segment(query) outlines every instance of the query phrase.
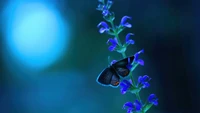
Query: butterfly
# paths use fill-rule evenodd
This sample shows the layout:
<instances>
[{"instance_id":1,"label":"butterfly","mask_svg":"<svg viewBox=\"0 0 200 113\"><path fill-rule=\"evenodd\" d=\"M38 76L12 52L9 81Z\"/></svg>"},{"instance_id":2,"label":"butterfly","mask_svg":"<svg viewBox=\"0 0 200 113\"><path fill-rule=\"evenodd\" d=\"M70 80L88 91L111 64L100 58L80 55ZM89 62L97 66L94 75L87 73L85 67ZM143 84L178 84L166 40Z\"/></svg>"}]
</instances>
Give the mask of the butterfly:
<instances>
[{"instance_id":1,"label":"butterfly","mask_svg":"<svg viewBox=\"0 0 200 113\"><path fill-rule=\"evenodd\" d=\"M110 86L114 88L117 88L118 87L120 83L120 79L123 78L124 78L128 76L130 72L130 67L128 66L131 66L132 62L133 62L135 57L133 56L129 57L128 57L124 59L118 61L112 64L103 70L98 76L96 80L97 83L103 86Z\"/></svg>"}]
</instances>

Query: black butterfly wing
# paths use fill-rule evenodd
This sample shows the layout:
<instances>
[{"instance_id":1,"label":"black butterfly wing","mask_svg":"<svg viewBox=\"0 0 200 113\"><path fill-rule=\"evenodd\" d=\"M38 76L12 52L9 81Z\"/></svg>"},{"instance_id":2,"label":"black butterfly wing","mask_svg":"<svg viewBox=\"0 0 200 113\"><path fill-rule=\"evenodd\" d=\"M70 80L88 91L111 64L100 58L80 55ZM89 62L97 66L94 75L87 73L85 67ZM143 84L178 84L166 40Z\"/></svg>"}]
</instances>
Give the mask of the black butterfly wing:
<instances>
[{"instance_id":1,"label":"black butterfly wing","mask_svg":"<svg viewBox=\"0 0 200 113\"><path fill-rule=\"evenodd\" d=\"M113 64L114 67L118 67L125 66L129 63L132 63L135 57L133 56L129 57L128 57L124 59L120 60Z\"/></svg>"},{"instance_id":2,"label":"black butterfly wing","mask_svg":"<svg viewBox=\"0 0 200 113\"><path fill-rule=\"evenodd\" d=\"M134 60L134 56L133 56L126 58L119 61L118 61L111 66L115 69L116 73L122 77L125 77L129 75L130 71L129 67L133 61Z\"/></svg>"},{"instance_id":3,"label":"black butterfly wing","mask_svg":"<svg viewBox=\"0 0 200 113\"><path fill-rule=\"evenodd\" d=\"M97 84L98 83L103 86L105 86L118 87L120 81L120 77L116 74L115 70L109 67L110 68L107 68L102 71L97 78L96 82L97 80Z\"/></svg>"},{"instance_id":4,"label":"black butterfly wing","mask_svg":"<svg viewBox=\"0 0 200 113\"><path fill-rule=\"evenodd\" d=\"M110 80L111 87L118 87L120 82L120 77L116 74L115 73L112 77L111 82Z\"/></svg>"},{"instance_id":5,"label":"black butterfly wing","mask_svg":"<svg viewBox=\"0 0 200 113\"><path fill-rule=\"evenodd\" d=\"M116 73L117 72L119 76L124 77L128 76L130 72L130 70L125 67L117 67L116 69Z\"/></svg>"}]
</instances>

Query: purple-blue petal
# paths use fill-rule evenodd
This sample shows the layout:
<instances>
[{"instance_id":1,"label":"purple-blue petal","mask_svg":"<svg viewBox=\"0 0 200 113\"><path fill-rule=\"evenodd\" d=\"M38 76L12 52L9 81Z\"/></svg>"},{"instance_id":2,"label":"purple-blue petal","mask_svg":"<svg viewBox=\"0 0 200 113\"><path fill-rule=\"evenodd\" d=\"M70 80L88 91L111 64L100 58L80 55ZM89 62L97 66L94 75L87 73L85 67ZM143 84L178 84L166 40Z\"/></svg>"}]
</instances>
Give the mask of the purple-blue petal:
<instances>
[{"instance_id":1,"label":"purple-blue petal","mask_svg":"<svg viewBox=\"0 0 200 113\"><path fill-rule=\"evenodd\" d=\"M126 109L128 107L129 108L133 108L133 106L134 106L132 102L127 102L123 105L123 109Z\"/></svg>"},{"instance_id":2,"label":"purple-blue petal","mask_svg":"<svg viewBox=\"0 0 200 113\"><path fill-rule=\"evenodd\" d=\"M156 97L156 95L154 94L150 94L148 98L149 103L150 102L153 101Z\"/></svg>"},{"instance_id":3,"label":"purple-blue petal","mask_svg":"<svg viewBox=\"0 0 200 113\"><path fill-rule=\"evenodd\" d=\"M138 78L138 83L141 83L143 79L142 75L141 77L140 75Z\"/></svg>"},{"instance_id":4,"label":"purple-blue petal","mask_svg":"<svg viewBox=\"0 0 200 113\"><path fill-rule=\"evenodd\" d=\"M116 45L118 44L117 38L112 39L114 38L109 38L107 42L108 45L110 43L115 46Z\"/></svg>"},{"instance_id":5,"label":"purple-blue petal","mask_svg":"<svg viewBox=\"0 0 200 113\"><path fill-rule=\"evenodd\" d=\"M156 99L153 103L153 105L157 106L158 105L158 101Z\"/></svg>"},{"instance_id":6,"label":"purple-blue petal","mask_svg":"<svg viewBox=\"0 0 200 113\"><path fill-rule=\"evenodd\" d=\"M147 75L143 75L145 76L139 76L138 79L138 85L143 88L147 88L151 85L147 82L151 80L151 78Z\"/></svg>"},{"instance_id":7,"label":"purple-blue petal","mask_svg":"<svg viewBox=\"0 0 200 113\"><path fill-rule=\"evenodd\" d=\"M151 78L147 75L144 75L143 77L143 81L146 81L150 79Z\"/></svg>"},{"instance_id":8,"label":"purple-blue petal","mask_svg":"<svg viewBox=\"0 0 200 113\"><path fill-rule=\"evenodd\" d=\"M112 65L113 64L117 62L117 60L112 60L110 64Z\"/></svg>"},{"instance_id":9,"label":"purple-blue petal","mask_svg":"<svg viewBox=\"0 0 200 113\"><path fill-rule=\"evenodd\" d=\"M135 56L134 62L135 62L141 65L144 65L144 61L142 59L138 59L138 56L142 53L144 53L144 49L141 50L133 55Z\"/></svg>"},{"instance_id":10,"label":"purple-blue petal","mask_svg":"<svg viewBox=\"0 0 200 113\"><path fill-rule=\"evenodd\" d=\"M101 22L97 25L98 29L101 25L101 27L99 31L101 33L103 33L109 30L109 27L107 23L103 21Z\"/></svg>"},{"instance_id":11,"label":"purple-blue petal","mask_svg":"<svg viewBox=\"0 0 200 113\"><path fill-rule=\"evenodd\" d=\"M133 36L135 34L131 33L128 33L126 36L126 43L129 44L134 44L134 40L130 39L131 34Z\"/></svg>"},{"instance_id":12,"label":"purple-blue petal","mask_svg":"<svg viewBox=\"0 0 200 113\"><path fill-rule=\"evenodd\" d=\"M144 60L140 59L138 59L137 62L139 64L143 66L144 66Z\"/></svg>"},{"instance_id":13,"label":"purple-blue petal","mask_svg":"<svg viewBox=\"0 0 200 113\"><path fill-rule=\"evenodd\" d=\"M117 38L112 39L111 37L109 40L108 38L107 44L111 43L111 44L108 49L111 51L114 51L117 46L118 43Z\"/></svg>"},{"instance_id":14,"label":"purple-blue petal","mask_svg":"<svg viewBox=\"0 0 200 113\"><path fill-rule=\"evenodd\" d=\"M129 88L131 85L131 83L127 80L123 80L120 84L121 87L125 87Z\"/></svg>"},{"instance_id":15,"label":"purple-blue petal","mask_svg":"<svg viewBox=\"0 0 200 113\"><path fill-rule=\"evenodd\" d=\"M103 10L102 12L103 16L107 16L109 14L109 10Z\"/></svg>"},{"instance_id":16,"label":"purple-blue petal","mask_svg":"<svg viewBox=\"0 0 200 113\"><path fill-rule=\"evenodd\" d=\"M120 89L122 94L124 94L128 91L132 84L127 80L123 80L120 84L121 89Z\"/></svg>"},{"instance_id":17,"label":"purple-blue petal","mask_svg":"<svg viewBox=\"0 0 200 113\"><path fill-rule=\"evenodd\" d=\"M133 26L129 23L127 23L123 24L124 27L131 28Z\"/></svg>"},{"instance_id":18,"label":"purple-blue petal","mask_svg":"<svg viewBox=\"0 0 200 113\"><path fill-rule=\"evenodd\" d=\"M118 44L118 41L116 37L114 39L116 44Z\"/></svg>"},{"instance_id":19,"label":"purple-blue petal","mask_svg":"<svg viewBox=\"0 0 200 113\"><path fill-rule=\"evenodd\" d=\"M133 109L134 108L128 108L127 113L132 113Z\"/></svg>"},{"instance_id":20,"label":"purple-blue petal","mask_svg":"<svg viewBox=\"0 0 200 113\"><path fill-rule=\"evenodd\" d=\"M136 60L137 58L138 60L138 55L141 55L139 54L144 53L144 49L141 50L134 55Z\"/></svg>"},{"instance_id":21,"label":"purple-blue petal","mask_svg":"<svg viewBox=\"0 0 200 113\"><path fill-rule=\"evenodd\" d=\"M158 100L155 94L150 94L150 96L148 98L148 102L154 105L158 105Z\"/></svg>"},{"instance_id":22,"label":"purple-blue petal","mask_svg":"<svg viewBox=\"0 0 200 113\"><path fill-rule=\"evenodd\" d=\"M133 84L131 79L127 80L132 84Z\"/></svg>"},{"instance_id":23,"label":"purple-blue petal","mask_svg":"<svg viewBox=\"0 0 200 113\"><path fill-rule=\"evenodd\" d=\"M130 39L129 40L125 42L128 44L132 44L132 45L136 42L134 40Z\"/></svg>"},{"instance_id":24,"label":"purple-blue petal","mask_svg":"<svg viewBox=\"0 0 200 113\"><path fill-rule=\"evenodd\" d=\"M135 100L134 104L133 104L135 108L136 111L140 111L142 107L142 104L137 100Z\"/></svg>"},{"instance_id":25,"label":"purple-blue petal","mask_svg":"<svg viewBox=\"0 0 200 113\"><path fill-rule=\"evenodd\" d=\"M107 31L108 29L101 27L103 28L100 28L99 32L102 34L103 33Z\"/></svg>"},{"instance_id":26,"label":"purple-blue petal","mask_svg":"<svg viewBox=\"0 0 200 113\"><path fill-rule=\"evenodd\" d=\"M126 21L128 20L126 19L130 19L132 18L128 16L124 16L123 18L122 16L121 23L120 24L125 27L130 28L132 27L132 25Z\"/></svg>"},{"instance_id":27,"label":"purple-blue petal","mask_svg":"<svg viewBox=\"0 0 200 113\"><path fill-rule=\"evenodd\" d=\"M125 80L121 81L127 85L127 86L131 86L131 83L127 80Z\"/></svg>"},{"instance_id":28,"label":"purple-blue petal","mask_svg":"<svg viewBox=\"0 0 200 113\"><path fill-rule=\"evenodd\" d=\"M124 87L120 89L121 93L124 94L126 93L128 89L125 87Z\"/></svg>"},{"instance_id":29,"label":"purple-blue petal","mask_svg":"<svg viewBox=\"0 0 200 113\"><path fill-rule=\"evenodd\" d=\"M127 113L132 113L133 111L137 111L136 112L141 110L142 106L142 104L137 100L136 99L133 103L131 102L127 102L123 105L123 109L127 109Z\"/></svg>"},{"instance_id":30,"label":"purple-blue petal","mask_svg":"<svg viewBox=\"0 0 200 113\"><path fill-rule=\"evenodd\" d=\"M151 85L147 82L144 82L142 87L145 88L147 88Z\"/></svg>"},{"instance_id":31,"label":"purple-blue petal","mask_svg":"<svg viewBox=\"0 0 200 113\"><path fill-rule=\"evenodd\" d=\"M113 4L113 1L112 0L108 0L107 3L108 4Z\"/></svg>"},{"instance_id":32,"label":"purple-blue petal","mask_svg":"<svg viewBox=\"0 0 200 113\"><path fill-rule=\"evenodd\" d=\"M103 21L101 22L96 26L99 27L101 26L105 28L109 28L108 24L105 22Z\"/></svg>"},{"instance_id":33,"label":"purple-blue petal","mask_svg":"<svg viewBox=\"0 0 200 113\"><path fill-rule=\"evenodd\" d=\"M126 87L126 84L124 82L120 82L120 86L121 88Z\"/></svg>"},{"instance_id":34,"label":"purple-blue petal","mask_svg":"<svg viewBox=\"0 0 200 113\"><path fill-rule=\"evenodd\" d=\"M118 45L112 45L107 48L111 51L114 51L117 46Z\"/></svg>"}]
</instances>

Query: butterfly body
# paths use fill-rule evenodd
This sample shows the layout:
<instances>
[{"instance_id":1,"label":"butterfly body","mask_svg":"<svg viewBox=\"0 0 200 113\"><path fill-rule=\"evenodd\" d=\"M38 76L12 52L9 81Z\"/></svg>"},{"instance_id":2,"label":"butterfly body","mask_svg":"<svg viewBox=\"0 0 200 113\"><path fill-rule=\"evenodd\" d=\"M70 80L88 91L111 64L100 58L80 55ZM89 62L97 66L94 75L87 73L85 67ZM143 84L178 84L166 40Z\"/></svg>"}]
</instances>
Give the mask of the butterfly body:
<instances>
[{"instance_id":1,"label":"butterfly body","mask_svg":"<svg viewBox=\"0 0 200 113\"><path fill-rule=\"evenodd\" d=\"M117 88L119 86L120 82L120 80L128 76L130 72L130 68L132 61L133 63L134 57L135 56L131 56L131 57L126 58L118 61L106 68L101 72L97 78L96 82L103 86L110 86L114 88Z\"/></svg>"}]
</instances>

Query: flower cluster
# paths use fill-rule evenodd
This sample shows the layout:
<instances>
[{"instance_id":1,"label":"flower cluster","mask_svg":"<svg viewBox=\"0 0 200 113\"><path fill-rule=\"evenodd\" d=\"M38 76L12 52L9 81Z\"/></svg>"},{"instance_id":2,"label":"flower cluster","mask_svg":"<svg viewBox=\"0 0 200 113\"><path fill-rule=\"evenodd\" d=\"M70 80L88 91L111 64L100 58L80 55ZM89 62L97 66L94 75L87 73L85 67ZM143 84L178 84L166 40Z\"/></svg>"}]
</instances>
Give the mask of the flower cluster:
<instances>
[{"instance_id":1,"label":"flower cluster","mask_svg":"<svg viewBox=\"0 0 200 113\"><path fill-rule=\"evenodd\" d=\"M135 35L132 33L128 33L126 34L124 43L121 42L119 38L119 34L125 29L127 28L131 28L133 26L127 21L132 19L131 18L130 16L123 16L119 25L114 25L115 16L115 12L110 11L111 6L113 5L113 1L111 0L98 0L99 2L99 6L98 4L97 10L101 11L104 19L104 21L101 21L97 26L99 29L99 33L101 34L106 33L104 34L108 34L112 37L108 39L107 44L109 45L108 50L111 51L115 51L121 54L122 54L123 58L126 58L126 52L128 45L132 45L136 42L130 38ZM148 111L153 105L158 105L158 99L155 94L150 94L146 102L147 103L143 103L141 99L139 94L141 90L142 89L147 88L150 86L149 82L151 79L148 75L140 76L139 76L136 84L132 76L132 71L139 65L144 66L144 61L141 59L139 59L139 55L145 51L143 49L134 54L134 60L132 63L128 63L127 67L130 71L130 79L125 79L121 80L120 85L120 89L122 94L124 94L128 92L132 93L136 95L136 100L132 102L126 102L122 108L127 110L127 113L131 113L135 112L140 113L144 113ZM111 63L111 65L118 61L114 60Z\"/></svg>"},{"instance_id":2,"label":"flower cluster","mask_svg":"<svg viewBox=\"0 0 200 113\"><path fill-rule=\"evenodd\" d=\"M158 105L158 100L155 94L150 94L147 101L148 101L148 105L147 102L145 105L141 105L143 104L138 100L137 99L133 102L126 102L123 107L123 109L127 109L127 113L137 112L141 112L144 113L153 105Z\"/></svg>"}]
</instances>

